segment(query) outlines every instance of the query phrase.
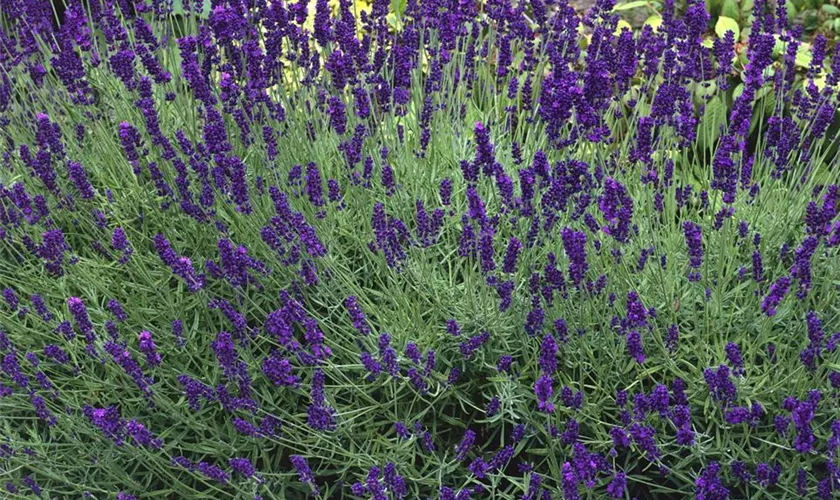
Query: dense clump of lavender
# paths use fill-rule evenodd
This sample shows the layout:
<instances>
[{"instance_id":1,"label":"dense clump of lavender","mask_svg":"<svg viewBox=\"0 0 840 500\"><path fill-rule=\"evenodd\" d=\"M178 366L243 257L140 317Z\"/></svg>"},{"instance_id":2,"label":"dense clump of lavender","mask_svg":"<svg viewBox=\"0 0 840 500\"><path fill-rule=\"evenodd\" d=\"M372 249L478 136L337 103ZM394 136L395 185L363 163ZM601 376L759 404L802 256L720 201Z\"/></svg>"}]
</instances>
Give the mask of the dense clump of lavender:
<instances>
[{"instance_id":1,"label":"dense clump of lavender","mask_svg":"<svg viewBox=\"0 0 840 500\"><path fill-rule=\"evenodd\" d=\"M0 1L0 291L0 463L7 495L51 497L303 498L307 496L388 499L769 498L793 494L827 500L840 491L838 256L840 245L840 170L835 150L840 82L840 58L823 35L805 41L783 6L754 1L749 32L711 34L705 4L664 2L660 24L621 30L613 0L600 0L582 16L566 3L537 0L439 2L411 0L394 12L389 1L193 2L70 0L62 12L43 1Z\"/></svg>"}]
</instances>

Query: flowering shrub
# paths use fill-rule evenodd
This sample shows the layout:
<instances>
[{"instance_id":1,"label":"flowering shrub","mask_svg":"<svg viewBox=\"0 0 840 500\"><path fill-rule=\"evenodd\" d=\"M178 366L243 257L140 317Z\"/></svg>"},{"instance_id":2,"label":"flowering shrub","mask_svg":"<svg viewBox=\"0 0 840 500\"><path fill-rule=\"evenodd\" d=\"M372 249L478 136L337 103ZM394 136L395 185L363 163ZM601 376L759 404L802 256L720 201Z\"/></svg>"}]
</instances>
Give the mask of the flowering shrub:
<instances>
[{"instance_id":1,"label":"flowering shrub","mask_svg":"<svg viewBox=\"0 0 840 500\"><path fill-rule=\"evenodd\" d=\"M203 17L189 1L176 16L167 2L72 2L55 17L47 1L2 0L0 212L0 322L0 460L5 497L102 498L523 498L830 498L839 488L840 292L837 120L840 60L818 36L806 68L797 67L798 32L765 1L756 0L744 63L731 32L705 43L708 16L702 2L691 1L683 13L666 4L661 26L619 31L611 0L580 17L563 1L409 2L398 16L381 0L361 12L344 0L333 13L327 3L217 1Z\"/></svg>"}]
</instances>

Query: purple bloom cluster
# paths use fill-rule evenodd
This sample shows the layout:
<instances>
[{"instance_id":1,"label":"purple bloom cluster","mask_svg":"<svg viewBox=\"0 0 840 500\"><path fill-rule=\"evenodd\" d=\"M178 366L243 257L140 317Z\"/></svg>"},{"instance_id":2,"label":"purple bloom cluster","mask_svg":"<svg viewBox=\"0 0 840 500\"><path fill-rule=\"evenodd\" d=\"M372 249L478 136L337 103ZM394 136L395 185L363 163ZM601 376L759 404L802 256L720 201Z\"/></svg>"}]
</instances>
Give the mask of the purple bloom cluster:
<instances>
[{"instance_id":1,"label":"purple bloom cluster","mask_svg":"<svg viewBox=\"0 0 840 500\"><path fill-rule=\"evenodd\" d=\"M185 281L189 291L195 292L204 287L205 281L205 276L195 271L189 258L177 255L170 245L169 241L161 234L157 234L154 238L154 243L156 251L159 257L172 271L176 275Z\"/></svg>"},{"instance_id":2,"label":"purple bloom cluster","mask_svg":"<svg viewBox=\"0 0 840 500\"><path fill-rule=\"evenodd\" d=\"M569 260L569 267L568 271L570 279L574 285L578 287L582 284L589 266L587 261L585 248L586 240L586 234L583 232L575 231L568 228L564 228L561 233L564 248Z\"/></svg>"},{"instance_id":3,"label":"purple bloom cluster","mask_svg":"<svg viewBox=\"0 0 840 500\"><path fill-rule=\"evenodd\" d=\"M149 366L158 366L161 362L161 357L153 340L150 332L145 330L140 332L138 338L140 351L144 353L146 357L146 361Z\"/></svg>"},{"instance_id":4,"label":"purple bloom cluster","mask_svg":"<svg viewBox=\"0 0 840 500\"><path fill-rule=\"evenodd\" d=\"M689 496L707 500L746 496L830 498L840 490L840 424L834 416L840 391L837 300L840 198L835 165L840 64L834 41L792 18L784 2L754 1L743 32L711 33L716 21L699 0L657 2L661 22L627 30L615 0L598 0L582 15L569 3L534 0L364 2L227 0L67 2L54 10L47 1L3 0L0 49L0 171L0 266L3 270L0 342L0 415L5 425L0 447L9 495L197 496L266 495L462 500L492 496L530 500ZM83 475L65 452L70 447L92 460ZM282 444L275 459L253 451L272 442ZM818 19L831 25L832 9L822 8ZM141 465L123 469L113 455Z\"/></svg>"},{"instance_id":5,"label":"purple bloom cluster","mask_svg":"<svg viewBox=\"0 0 840 500\"><path fill-rule=\"evenodd\" d=\"M369 335L371 331L367 323L363 312L358 303L358 299L354 296L350 296L345 299L344 304L349 313L355 329L362 335Z\"/></svg>"},{"instance_id":6,"label":"purple bloom cluster","mask_svg":"<svg viewBox=\"0 0 840 500\"><path fill-rule=\"evenodd\" d=\"M465 341L460 343L459 350L464 359L469 359L476 351L490 339L490 333L486 331L472 337Z\"/></svg>"},{"instance_id":7,"label":"purple bloom cluster","mask_svg":"<svg viewBox=\"0 0 840 500\"><path fill-rule=\"evenodd\" d=\"M84 405L83 412L90 422L93 425L100 429L104 436L114 442L115 446L121 446L128 437L138 446L156 449L162 447L162 441L154 437L146 427L135 419L127 421L121 418L117 407L111 406L104 408L95 408L88 405Z\"/></svg>"},{"instance_id":8,"label":"purple bloom cluster","mask_svg":"<svg viewBox=\"0 0 840 500\"><path fill-rule=\"evenodd\" d=\"M192 472L198 472L206 478L210 480L224 485L228 483L230 479L230 474L222 468L203 461L195 463L183 456L179 456L177 457L173 457L171 461L174 466L178 466Z\"/></svg>"},{"instance_id":9,"label":"purple bloom cluster","mask_svg":"<svg viewBox=\"0 0 840 500\"><path fill-rule=\"evenodd\" d=\"M317 369L312 379L310 393L311 403L307 410L308 419L307 422L310 427L319 431L333 431L336 427L335 419L336 415L336 410L327 404L324 392L324 375L322 370Z\"/></svg>"},{"instance_id":10,"label":"purple bloom cluster","mask_svg":"<svg viewBox=\"0 0 840 500\"><path fill-rule=\"evenodd\" d=\"M723 500L729 498L730 490L723 485L719 476L721 467L718 463L712 462L705 468L695 482L695 493L698 500Z\"/></svg>"},{"instance_id":11,"label":"purple bloom cluster","mask_svg":"<svg viewBox=\"0 0 840 500\"><path fill-rule=\"evenodd\" d=\"M140 389L151 405L152 389L153 379L144 374L139 364L133 357L128 349L112 340L105 342L104 347L105 351L111 355L113 361L122 368L125 373L133 380L138 389Z\"/></svg>"},{"instance_id":12,"label":"purple bloom cluster","mask_svg":"<svg viewBox=\"0 0 840 500\"><path fill-rule=\"evenodd\" d=\"M821 398L821 393L817 390L813 390L809 392L807 399L800 400L792 396L785 399L782 406L787 411L791 413L791 420L793 421L796 434L793 441L793 446L796 451L800 453L808 453L812 451L816 440L811 425L813 420ZM780 426L777 423L777 430Z\"/></svg>"},{"instance_id":13,"label":"purple bloom cluster","mask_svg":"<svg viewBox=\"0 0 840 500\"><path fill-rule=\"evenodd\" d=\"M281 386L296 387L299 383L299 378L293 374L293 368L289 360L283 358L276 352L272 352L270 355L264 358L261 365L263 373L275 386Z\"/></svg>"},{"instance_id":14,"label":"purple bloom cluster","mask_svg":"<svg viewBox=\"0 0 840 500\"><path fill-rule=\"evenodd\" d=\"M298 455L292 455L290 459L301 483L307 485L315 495L319 495L319 489L315 483L315 478L305 457Z\"/></svg>"},{"instance_id":15,"label":"purple bloom cluster","mask_svg":"<svg viewBox=\"0 0 840 500\"><path fill-rule=\"evenodd\" d=\"M717 369L709 368L705 369L703 373L704 378L712 397L715 401L719 402L725 406L735 400L737 394L737 390L733 382L730 377L730 369L725 365L720 365Z\"/></svg>"},{"instance_id":16,"label":"purple bloom cluster","mask_svg":"<svg viewBox=\"0 0 840 500\"><path fill-rule=\"evenodd\" d=\"M703 259L703 253L702 234L700 226L690 220L683 223L683 228L686 244L688 248L689 264L693 270L689 275L689 281L699 281L701 277L699 270L702 265Z\"/></svg>"},{"instance_id":17,"label":"purple bloom cluster","mask_svg":"<svg viewBox=\"0 0 840 500\"><path fill-rule=\"evenodd\" d=\"M604 228L604 232L610 235L617 241L621 243L626 242L630 235L630 228L633 211L633 203L624 186L613 178L607 177L604 181L604 193L598 200L599 207L608 225Z\"/></svg>"}]
</instances>

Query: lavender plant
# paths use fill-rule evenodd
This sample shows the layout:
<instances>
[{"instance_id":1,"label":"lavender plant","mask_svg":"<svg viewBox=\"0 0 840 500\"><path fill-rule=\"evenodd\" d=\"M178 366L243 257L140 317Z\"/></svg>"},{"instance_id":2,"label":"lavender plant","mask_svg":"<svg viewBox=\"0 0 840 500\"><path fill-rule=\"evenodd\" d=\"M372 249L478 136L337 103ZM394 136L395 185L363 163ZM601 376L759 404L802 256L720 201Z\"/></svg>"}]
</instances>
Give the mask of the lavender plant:
<instances>
[{"instance_id":1,"label":"lavender plant","mask_svg":"<svg viewBox=\"0 0 840 500\"><path fill-rule=\"evenodd\" d=\"M747 45L728 32L709 38L704 3L691 0L683 11L666 1L661 25L620 30L613 0L601 0L581 17L564 0L412 1L392 11L387 0L355 3L213 0L206 11L201 2L71 1L58 9L41 0L1 0L0 5L0 164L0 473L6 498L364 498L381 499L830 498L840 490L838 396L840 388L840 285L837 126L840 60L825 39L815 42L807 65L797 60L801 29L788 23L784 7L755 0Z\"/></svg>"}]
</instances>

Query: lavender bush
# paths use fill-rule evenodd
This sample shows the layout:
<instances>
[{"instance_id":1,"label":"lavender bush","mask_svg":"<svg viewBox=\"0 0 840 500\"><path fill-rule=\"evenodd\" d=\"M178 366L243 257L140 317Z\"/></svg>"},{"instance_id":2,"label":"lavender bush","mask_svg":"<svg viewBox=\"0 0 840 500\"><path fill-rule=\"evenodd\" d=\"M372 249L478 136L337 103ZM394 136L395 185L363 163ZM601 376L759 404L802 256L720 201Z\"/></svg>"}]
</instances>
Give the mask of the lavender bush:
<instances>
[{"instance_id":1,"label":"lavender bush","mask_svg":"<svg viewBox=\"0 0 840 500\"><path fill-rule=\"evenodd\" d=\"M3 300L0 310L0 473L6 498L370 498L375 499L830 498L840 491L838 393L840 386L840 238L837 137L840 58L820 35L803 62L798 27L789 25L784 7L756 0L745 46L731 32L710 36L704 2L690 1L684 12L666 2L661 25L620 31L612 0L602 0L582 18L564 1L423 1L391 9L387 0L371 4L215 0L204 13L194 2L71 1L64 9L39 0L1 0L0 134L0 272Z\"/></svg>"}]
</instances>

